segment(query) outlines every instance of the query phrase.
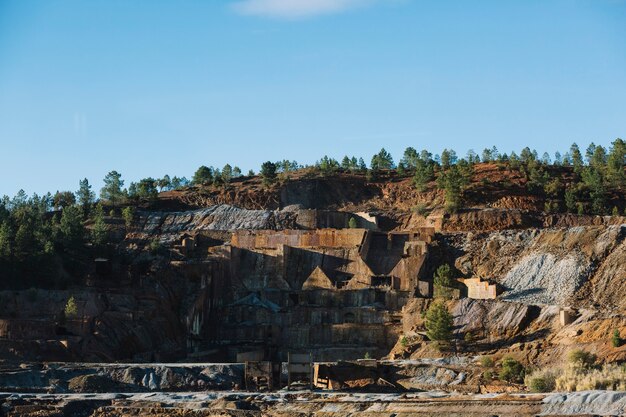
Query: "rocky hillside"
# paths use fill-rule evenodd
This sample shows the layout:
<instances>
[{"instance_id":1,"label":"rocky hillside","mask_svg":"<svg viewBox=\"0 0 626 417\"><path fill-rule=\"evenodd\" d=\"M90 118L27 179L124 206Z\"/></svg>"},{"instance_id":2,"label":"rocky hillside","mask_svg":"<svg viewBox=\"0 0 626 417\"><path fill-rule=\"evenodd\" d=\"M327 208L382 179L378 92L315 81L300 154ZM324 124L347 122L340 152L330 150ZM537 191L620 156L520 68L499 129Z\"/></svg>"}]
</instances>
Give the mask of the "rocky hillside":
<instances>
[{"instance_id":1,"label":"rocky hillside","mask_svg":"<svg viewBox=\"0 0 626 417\"><path fill-rule=\"evenodd\" d=\"M513 354L526 364L537 366L558 362L574 346L595 352L603 362L619 362L626 359L625 347L611 347L608 335L617 329L626 337L626 221L622 216L579 215L546 209L547 196L541 192L528 192L526 176L496 164L478 164L463 194L463 208L451 214L445 210L445 196L434 181L419 192L409 176L385 171L373 179L359 173L322 175L305 171L292 173L269 187L258 177L241 177L226 185L193 187L159 194L157 198L136 203L133 217L124 222L117 206L105 220L111 242L97 259L86 245L75 268L64 272L77 277L67 287L45 292L35 288L0 291L0 342L3 360L126 361L235 361L238 354L265 348L281 356L288 349L314 350L320 359L355 359L367 355L414 360L442 355L425 340L422 314L431 303L433 274L440 265L449 264L456 278L479 277L499 286L498 299L476 300L468 298L463 284L457 283L458 297L447 304L454 317L454 337L465 356ZM467 369L461 385L475 386L482 371ZM566 184L573 174L566 167L556 172ZM611 193L609 200L623 211L623 197ZM572 320L564 324L558 318L563 310L571 311ZM241 230L249 231L245 243L233 237ZM360 230L355 234L334 233L350 227ZM71 297L77 307L73 312L66 308Z\"/></svg>"}]
</instances>

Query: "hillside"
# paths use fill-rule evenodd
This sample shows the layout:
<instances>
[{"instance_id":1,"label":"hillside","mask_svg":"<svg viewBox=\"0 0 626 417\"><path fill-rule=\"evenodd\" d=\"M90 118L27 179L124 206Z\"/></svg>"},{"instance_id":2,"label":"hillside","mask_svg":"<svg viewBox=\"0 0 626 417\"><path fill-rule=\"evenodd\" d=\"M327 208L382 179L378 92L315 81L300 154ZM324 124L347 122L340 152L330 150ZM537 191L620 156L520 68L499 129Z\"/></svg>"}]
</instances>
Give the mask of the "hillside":
<instances>
[{"instance_id":1,"label":"hillside","mask_svg":"<svg viewBox=\"0 0 626 417\"><path fill-rule=\"evenodd\" d=\"M107 362L237 362L252 351L272 360L285 360L289 352L309 351L316 361L352 360L367 357L421 361L431 358L462 356L462 362L432 366L433 377L422 375L419 367L404 370L408 378L385 376L408 389L447 385L458 378L455 389L472 391L483 383L489 392L515 389L496 378L486 383L475 357L490 356L497 362L509 354L529 369L562 364L569 350L583 349L597 355L598 364L626 362L626 346L611 346L611 334L616 330L626 337L626 225L625 217L566 213L563 192L575 178L571 167L553 167L550 176L559 179L561 190L549 197L543 190L529 191L527 176L500 163L475 164L470 181L462 189L462 206L452 213L446 205L446 193L434 180L418 191L410 174L384 170L376 174L334 172L326 175L308 169L280 175L277 182L267 186L261 177L238 177L226 184L194 186L160 193L154 198L105 206L103 219L108 239L105 245L84 244L55 255L57 283L34 281L8 281L0 295L0 352L6 365L30 361ZM439 266L451 266L450 298L444 301L453 318L451 346L440 349L428 338L423 317L437 294L433 278ZM475 299L470 286L456 279L476 278L497 288L497 296ZM616 189L607 191L606 204L623 214L624 196ZM140 379L123 377L132 389L144 389ZM132 206L132 217L124 220L120 213ZM45 370L40 382L44 387L52 376ZM98 221L87 221L87 228L93 233ZM17 383L8 377L5 387ZM75 308L67 310L71 298Z\"/></svg>"}]
</instances>

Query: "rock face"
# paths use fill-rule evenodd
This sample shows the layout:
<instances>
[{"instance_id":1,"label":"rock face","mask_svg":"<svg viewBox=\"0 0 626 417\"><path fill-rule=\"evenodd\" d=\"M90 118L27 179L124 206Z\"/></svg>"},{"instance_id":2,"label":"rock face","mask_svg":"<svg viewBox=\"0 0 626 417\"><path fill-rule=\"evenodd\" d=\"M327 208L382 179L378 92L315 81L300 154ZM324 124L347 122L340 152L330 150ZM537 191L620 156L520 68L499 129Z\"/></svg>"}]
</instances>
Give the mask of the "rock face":
<instances>
[{"instance_id":1,"label":"rock face","mask_svg":"<svg viewBox=\"0 0 626 417\"><path fill-rule=\"evenodd\" d=\"M521 334L529 325L533 319L539 316L540 309L535 306L518 303L500 302L488 300L479 300L463 299L456 303L452 311L455 328L462 333L470 332L485 335L492 340L503 339L513 339Z\"/></svg>"},{"instance_id":2,"label":"rock face","mask_svg":"<svg viewBox=\"0 0 626 417\"><path fill-rule=\"evenodd\" d=\"M452 234L447 239L448 243L461 254L456 260L456 267L464 273L493 278L501 283L505 291L502 297L509 300L534 304L554 304L566 306L572 304L588 304L593 300L601 300L610 302L614 305L620 301L612 300L610 293L605 292L600 281L605 285L620 274L623 263L617 260L622 258L624 249L623 245L626 227L621 226L582 226L558 229L531 229L519 231L503 231L479 234ZM583 293L592 297L584 300ZM622 280L614 283L619 287Z\"/></svg>"}]
</instances>

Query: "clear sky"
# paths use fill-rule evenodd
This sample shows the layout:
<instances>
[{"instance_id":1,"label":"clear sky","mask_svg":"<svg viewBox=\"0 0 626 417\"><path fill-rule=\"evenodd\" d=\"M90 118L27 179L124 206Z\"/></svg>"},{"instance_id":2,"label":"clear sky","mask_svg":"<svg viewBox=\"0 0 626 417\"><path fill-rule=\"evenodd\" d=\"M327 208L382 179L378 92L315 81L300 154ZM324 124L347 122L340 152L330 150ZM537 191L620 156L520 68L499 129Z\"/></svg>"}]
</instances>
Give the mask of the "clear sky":
<instances>
[{"instance_id":1,"label":"clear sky","mask_svg":"<svg viewBox=\"0 0 626 417\"><path fill-rule=\"evenodd\" d=\"M98 190L105 174L115 168L127 182L166 174L190 177L200 164L222 167L227 162L256 170L264 160L292 159L309 164L326 154L339 159L345 154L369 157L383 146L398 160L406 146L438 152L447 146L463 156L467 150L495 145L502 151L518 150L527 145L541 152L567 149L573 140L585 147L591 141L606 146L617 137L626 138L626 0L525 0L521 1L363 0L0 0L0 194L12 195L22 187L27 193L78 189L78 180L86 176Z\"/></svg>"}]
</instances>

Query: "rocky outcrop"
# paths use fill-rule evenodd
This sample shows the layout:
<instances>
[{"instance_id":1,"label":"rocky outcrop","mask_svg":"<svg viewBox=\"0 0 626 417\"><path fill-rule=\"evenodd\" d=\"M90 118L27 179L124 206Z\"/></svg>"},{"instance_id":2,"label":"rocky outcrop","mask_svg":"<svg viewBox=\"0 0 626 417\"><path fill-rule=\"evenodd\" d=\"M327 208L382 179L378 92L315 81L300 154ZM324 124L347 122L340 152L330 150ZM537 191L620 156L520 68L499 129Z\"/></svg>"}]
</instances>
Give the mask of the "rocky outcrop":
<instances>
[{"instance_id":1,"label":"rocky outcrop","mask_svg":"<svg viewBox=\"0 0 626 417\"><path fill-rule=\"evenodd\" d=\"M517 231L502 231L487 233L468 233L443 235L442 243L458 254L455 265L463 274L495 279L504 286L503 299L531 304L588 305L594 300L600 300L617 305L621 303L610 295L606 285L617 278L613 284L619 289L621 285L620 274L624 249L623 242L626 235L626 225L610 226L584 226L555 229L529 229Z\"/></svg>"}]
</instances>

